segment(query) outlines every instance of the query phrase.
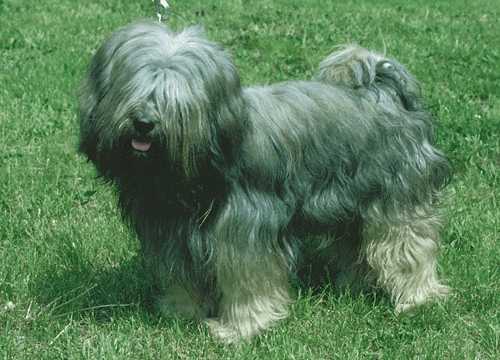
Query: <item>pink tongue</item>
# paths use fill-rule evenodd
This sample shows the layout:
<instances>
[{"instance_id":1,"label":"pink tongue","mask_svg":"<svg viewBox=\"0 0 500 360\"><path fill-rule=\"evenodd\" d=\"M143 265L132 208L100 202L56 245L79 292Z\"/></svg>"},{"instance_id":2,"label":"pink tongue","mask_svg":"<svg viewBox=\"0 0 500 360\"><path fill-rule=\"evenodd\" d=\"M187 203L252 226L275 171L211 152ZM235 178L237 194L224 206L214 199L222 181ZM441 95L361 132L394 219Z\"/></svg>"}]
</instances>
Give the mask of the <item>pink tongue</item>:
<instances>
[{"instance_id":1,"label":"pink tongue","mask_svg":"<svg viewBox=\"0 0 500 360\"><path fill-rule=\"evenodd\" d=\"M137 140L132 140L132 144L133 148L139 151L144 151L142 152L148 151L151 145L151 143L142 142Z\"/></svg>"}]
</instances>

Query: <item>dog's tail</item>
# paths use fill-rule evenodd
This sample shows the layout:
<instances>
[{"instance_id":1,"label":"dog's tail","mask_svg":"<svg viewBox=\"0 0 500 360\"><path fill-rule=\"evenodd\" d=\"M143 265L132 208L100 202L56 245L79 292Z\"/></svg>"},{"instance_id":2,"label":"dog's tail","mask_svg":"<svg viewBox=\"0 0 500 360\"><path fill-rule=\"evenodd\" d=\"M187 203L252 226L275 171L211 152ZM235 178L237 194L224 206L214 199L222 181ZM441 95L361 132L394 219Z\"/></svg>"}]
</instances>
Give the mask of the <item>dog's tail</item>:
<instances>
[{"instance_id":1,"label":"dog's tail","mask_svg":"<svg viewBox=\"0 0 500 360\"><path fill-rule=\"evenodd\" d=\"M386 58L383 56L374 52L368 51L356 45L351 45L344 49L333 53L322 62L319 67L319 72L316 81L339 86L346 86L356 90L370 90L379 93L382 91L388 92L392 95L400 99L402 104L406 110L419 110L423 107L420 98L420 91L417 80L400 64L395 60Z\"/></svg>"}]
</instances>

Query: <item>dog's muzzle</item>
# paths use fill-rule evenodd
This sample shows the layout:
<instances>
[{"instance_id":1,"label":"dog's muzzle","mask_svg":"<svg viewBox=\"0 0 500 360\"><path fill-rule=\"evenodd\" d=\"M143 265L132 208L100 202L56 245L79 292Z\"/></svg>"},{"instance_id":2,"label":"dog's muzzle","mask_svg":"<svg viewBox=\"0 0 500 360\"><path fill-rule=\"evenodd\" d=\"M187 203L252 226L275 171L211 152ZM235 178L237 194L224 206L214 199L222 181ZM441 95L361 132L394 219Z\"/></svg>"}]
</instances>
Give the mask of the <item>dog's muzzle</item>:
<instances>
[{"instance_id":1,"label":"dog's muzzle","mask_svg":"<svg viewBox=\"0 0 500 360\"><path fill-rule=\"evenodd\" d=\"M147 119L143 119L135 118L133 121L133 125L135 129L139 134L138 139L132 139L132 146L135 150L144 152L149 150L151 146L151 142L141 139L149 134L155 127L155 123Z\"/></svg>"}]
</instances>

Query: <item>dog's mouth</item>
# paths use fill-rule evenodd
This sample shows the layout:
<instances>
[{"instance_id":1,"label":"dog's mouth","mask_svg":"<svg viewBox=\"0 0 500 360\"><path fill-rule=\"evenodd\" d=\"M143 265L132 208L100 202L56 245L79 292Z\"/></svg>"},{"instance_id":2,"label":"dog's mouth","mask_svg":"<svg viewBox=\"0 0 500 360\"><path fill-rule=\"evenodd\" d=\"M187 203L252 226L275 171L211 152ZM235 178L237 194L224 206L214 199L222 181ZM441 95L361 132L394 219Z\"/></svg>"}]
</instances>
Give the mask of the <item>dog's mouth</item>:
<instances>
[{"instance_id":1,"label":"dog's mouth","mask_svg":"<svg viewBox=\"0 0 500 360\"><path fill-rule=\"evenodd\" d=\"M151 146L151 142L148 142L135 139L132 139L131 144L134 149L141 152L145 152L149 150Z\"/></svg>"}]
</instances>

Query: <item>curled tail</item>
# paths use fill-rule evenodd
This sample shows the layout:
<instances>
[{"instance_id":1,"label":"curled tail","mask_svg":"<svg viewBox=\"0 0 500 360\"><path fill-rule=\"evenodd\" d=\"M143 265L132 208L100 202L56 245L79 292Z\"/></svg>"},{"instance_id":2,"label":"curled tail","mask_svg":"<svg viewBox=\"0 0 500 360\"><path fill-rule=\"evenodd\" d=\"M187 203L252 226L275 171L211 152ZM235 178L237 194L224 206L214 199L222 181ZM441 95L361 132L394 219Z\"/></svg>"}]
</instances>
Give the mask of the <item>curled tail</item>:
<instances>
[{"instance_id":1,"label":"curled tail","mask_svg":"<svg viewBox=\"0 0 500 360\"><path fill-rule=\"evenodd\" d=\"M355 45L351 45L344 49L333 53L326 58L319 66L319 72L316 81L339 86L346 86L356 90L370 90L378 93L385 92L393 98L399 99L406 110L410 111L419 110L423 108L420 98L420 92L416 78L412 75L398 62L371 51L366 50L359 46Z\"/></svg>"}]
</instances>

